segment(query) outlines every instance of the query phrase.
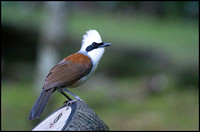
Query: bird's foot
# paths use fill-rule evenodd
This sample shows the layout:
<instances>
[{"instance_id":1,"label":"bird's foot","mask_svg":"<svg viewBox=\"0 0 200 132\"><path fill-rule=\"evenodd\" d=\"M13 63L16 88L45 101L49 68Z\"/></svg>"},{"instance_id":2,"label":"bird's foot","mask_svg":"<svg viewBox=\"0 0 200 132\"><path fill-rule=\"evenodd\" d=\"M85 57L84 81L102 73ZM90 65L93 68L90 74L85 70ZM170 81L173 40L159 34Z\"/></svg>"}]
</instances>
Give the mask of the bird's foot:
<instances>
[{"instance_id":1,"label":"bird's foot","mask_svg":"<svg viewBox=\"0 0 200 132\"><path fill-rule=\"evenodd\" d=\"M70 101L72 100L67 100L63 102L63 106L64 105L66 104Z\"/></svg>"},{"instance_id":2,"label":"bird's foot","mask_svg":"<svg viewBox=\"0 0 200 132\"><path fill-rule=\"evenodd\" d=\"M81 99L75 99L73 100L68 100L63 102L63 104L66 104L68 106L78 101L80 101L84 103L86 103Z\"/></svg>"},{"instance_id":3,"label":"bird's foot","mask_svg":"<svg viewBox=\"0 0 200 132\"><path fill-rule=\"evenodd\" d=\"M67 102L67 106L68 106L78 101L78 99L74 99L76 100L71 100Z\"/></svg>"}]
</instances>

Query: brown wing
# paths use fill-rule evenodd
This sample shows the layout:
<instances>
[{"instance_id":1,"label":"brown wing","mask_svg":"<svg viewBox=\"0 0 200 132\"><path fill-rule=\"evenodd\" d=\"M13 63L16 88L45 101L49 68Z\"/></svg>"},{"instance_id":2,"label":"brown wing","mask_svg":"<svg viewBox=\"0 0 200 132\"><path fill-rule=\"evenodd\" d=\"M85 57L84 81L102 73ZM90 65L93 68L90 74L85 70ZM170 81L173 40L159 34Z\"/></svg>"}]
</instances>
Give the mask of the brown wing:
<instances>
[{"instance_id":1,"label":"brown wing","mask_svg":"<svg viewBox=\"0 0 200 132\"><path fill-rule=\"evenodd\" d=\"M50 70L50 72L46 78L45 83L43 88L46 90L52 88L57 87L61 87L69 85L73 83L89 73L92 67L92 63L90 58L82 54L78 53L74 54L72 54L72 55L66 58Z\"/></svg>"}]
</instances>

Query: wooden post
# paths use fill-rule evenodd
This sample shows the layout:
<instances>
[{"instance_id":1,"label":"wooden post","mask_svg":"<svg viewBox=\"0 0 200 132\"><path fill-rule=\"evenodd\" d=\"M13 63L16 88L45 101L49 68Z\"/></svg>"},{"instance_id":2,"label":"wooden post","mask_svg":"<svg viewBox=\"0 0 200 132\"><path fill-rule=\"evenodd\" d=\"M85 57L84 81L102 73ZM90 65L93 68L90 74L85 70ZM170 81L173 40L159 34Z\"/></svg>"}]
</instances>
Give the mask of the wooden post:
<instances>
[{"instance_id":1,"label":"wooden post","mask_svg":"<svg viewBox=\"0 0 200 132\"><path fill-rule=\"evenodd\" d=\"M40 123L33 129L33 131L46 130L68 131L108 131L109 129L108 127L98 116L85 102L79 101L77 101L69 105L66 104L61 107L54 112Z\"/></svg>"}]
</instances>

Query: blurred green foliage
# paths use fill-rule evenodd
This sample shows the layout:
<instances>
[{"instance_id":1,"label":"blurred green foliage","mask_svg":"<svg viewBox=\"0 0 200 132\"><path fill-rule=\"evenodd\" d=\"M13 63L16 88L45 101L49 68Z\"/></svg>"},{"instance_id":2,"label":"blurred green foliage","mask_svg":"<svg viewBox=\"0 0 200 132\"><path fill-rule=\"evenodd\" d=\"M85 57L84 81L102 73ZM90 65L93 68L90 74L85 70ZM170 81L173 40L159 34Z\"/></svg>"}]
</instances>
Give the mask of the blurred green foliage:
<instances>
[{"instance_id":1,"label":"blurred green foliage","mask_svg":"<svg viewBox=\"0 0 200 132\"><path fill-rule=\"evenodd\" d=\"M198 2L112 2L67 2L66 25L63 29L67 34L66 38L61 46L59 46L60 56L65 56L75 52L80 48L81 37L88 29L96 29L101 34L103 41L112 43L112 46L107 49L102 59L96 72L88 82L79 88L70 90L74 93L81 97L105 122L109 126L110 130L195 130L199 129L198 81L199 51L199 32L198 9ZM2 130L30 130L49 114L61 106L66 99L55 92L52 96L42 116L38 120L28 121L28 115L32 107L38 96L33 89L34 74L37 49L36 45L41 23L46 22L48 12L43 9L43 3L37 2L28 3L24 2L2 2L2 45L2 89L1 122Z\"/></svg>"},{"instance_id":2,"label":"blurred green foliage","mask_svg":"<svg viewBox=\"0 0 200 132\"><path fill-rule=\"evenodd\" d=\"M184 91L176 90L175 91L176 87L172 85L168 90L161 94L152 95L148 95L146 91L139 86L133 83L142 80L140 79L135 80L128 78L117 81L115 85L107 85L102 81L103 84L98 86L90 85L85 84L85 85L71 91L80 96L105 122L109 126L110 130L197 130L199 121L198 114L199 109L198 104L198 94L195 89L188 91ZM54 102L49 102L47 108L39 120L29 121L28 119L28 115L32 106L34 102L38 96L31 91L30 87L32 83L13 83L7 84L2 83L2 106L1 113L2 115L1 120L2 130L30 130L38 123L48 115L61 106L65 99L65 98L57 93L53 94L50 101L54 100ZM94 78L96 77L94 74Z\"/></svg>"}]
</instances>

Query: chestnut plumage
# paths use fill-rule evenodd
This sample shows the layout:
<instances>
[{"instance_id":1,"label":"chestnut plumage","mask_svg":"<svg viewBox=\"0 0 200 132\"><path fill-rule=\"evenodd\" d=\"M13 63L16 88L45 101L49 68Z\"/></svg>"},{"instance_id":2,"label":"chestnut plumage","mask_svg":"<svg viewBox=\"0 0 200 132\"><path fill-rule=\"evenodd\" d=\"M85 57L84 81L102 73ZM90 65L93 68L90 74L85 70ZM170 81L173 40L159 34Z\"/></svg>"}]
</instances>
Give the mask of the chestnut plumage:
<instances>
[{"instance_id":1,"label":"chestnut plumage","mask_svg":"<svg viewBox=\"0 0 200 132\"><path fill-rule=\"evenodd\" d=\"M92 62L90 58L80 53L76 53L67 57L62 61L50 70L50 72L47 76L45 81L43 89L46 90L47 90L54 87L63 87L68 86L68 87L72 86L73 87L77 87L75 86L79 84L73 84L83 77L88 74L92 67Z\"/></svg>"}]
</instances>

